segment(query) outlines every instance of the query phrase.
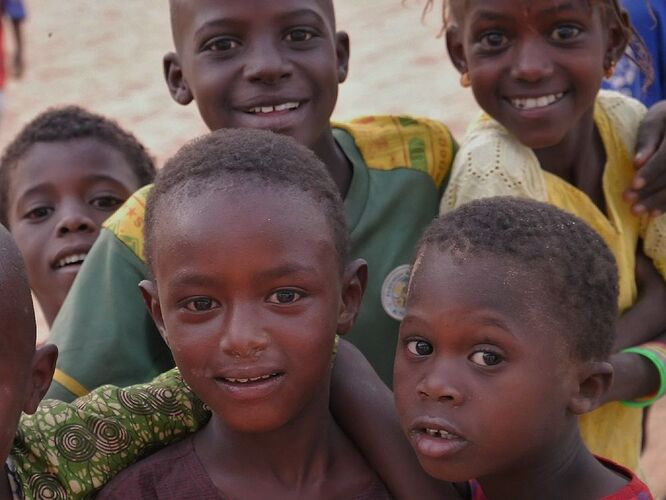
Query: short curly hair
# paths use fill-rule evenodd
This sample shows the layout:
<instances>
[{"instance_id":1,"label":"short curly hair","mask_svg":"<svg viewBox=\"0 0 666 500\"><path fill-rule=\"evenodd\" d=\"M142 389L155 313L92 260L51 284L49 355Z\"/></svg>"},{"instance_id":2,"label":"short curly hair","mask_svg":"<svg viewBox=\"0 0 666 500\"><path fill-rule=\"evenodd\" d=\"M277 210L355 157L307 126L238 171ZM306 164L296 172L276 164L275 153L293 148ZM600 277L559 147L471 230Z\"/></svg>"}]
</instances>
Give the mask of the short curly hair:
<instances>
[{"instance_id":1,"label":"short curly hair","mask_svg":"<svg viewBox=\"0 0 666 500\"><path fill-rule=\"evenodd\" d=\"M170 209L172 203L185 203L205 192L213 192L239 186L257 186L295 191L304 193L319 205L329 224L342 270L347 262L350 244L343 202L338 189L322 162L309 150L290 137L266 131L251 129L221 129L192 141L180 149L165 165L156 177L155 184L148 195L144 226L145 254L151 270L155 251L153 247L154 235L162 211Z\"/></svg>"},{"instance_id":2,"label":"short curly hair","mask_svg":"<svg viewBox=\"0 0 666 500\"><path fill-rule=\"evenodd\" d=\"M78 106L66 106L49 109L40 114L26 125L6 148L0 162L0 222L7 226L8 210L7 202L11 174L16 168L19 162L36 143L64 142L78 139L94 139L106 144L122 154L138 179L140 186L151 183L155 176L156 170L153 159L134 135L124 130L115 121L88 111Z\"/></svg>"},{"instance_id":3,"label":"short curly hair","mask_svg":"<svg viewBox=\"0 0 666 500\"><path fill-rule=\"evenodd\" d=\"M605 360L609 355L614 341L616 324L618 317L618 276L615 259L601 237L582 220L553 206L530 200L508 197L494 197L471 202L435 220L425 232L417 247L417 261L427 248L432 248L451 256L454 260L479 257L492 257L505 258L518 265L542 284L545 299L544 312L562 323L561 331L574 356L581 360ZM418 274L418 264L413 271Z\"/></svg>"}]
</instances>

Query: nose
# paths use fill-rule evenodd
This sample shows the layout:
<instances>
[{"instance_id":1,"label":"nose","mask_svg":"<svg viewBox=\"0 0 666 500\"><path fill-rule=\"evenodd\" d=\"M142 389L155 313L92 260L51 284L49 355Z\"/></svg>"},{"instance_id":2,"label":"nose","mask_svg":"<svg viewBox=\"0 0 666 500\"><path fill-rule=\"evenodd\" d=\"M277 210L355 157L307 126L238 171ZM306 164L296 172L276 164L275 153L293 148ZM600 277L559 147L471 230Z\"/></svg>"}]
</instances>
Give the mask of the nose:
<instances>
[{"instance_id":1,"label":"nose","mask_svg":"<svg viewBox=\"0 0 666 500\"><path fill-rule=\"evenodd\" d=\"M464 403L465 399L464 393L459 382L461 370L457 369L454 364L446 360L442 360L435 364L431 370L420 380L417 386L417 391L420 399L442 402L447 402L451 404L455 407L460 406Z\"/></svg>"},{"instance_id":2,"label":"nose","mask_svg":"<svg viewBox=\"0 0 666 500\"><path fill-rule=\"evenodd\" d=\"M537 82L552 75L553 71L553 65L548 53L547 47L544 47L543 42L536 37L533 37L523 43L518 44L515 49L515 53L511 71L512 77L518 80L529 82Z\"/></svg>"},{"instance_id":3,"label":"nose","mask_svg":"<svg viewBox=\"0 0 666 500\"><path fill-rule=\"evenodd\" d=\"M276 84L292 75L293 69L292 64L286 59L284 54L280 47L276 46L276 42L271 39L266 38L254 44L247 53L247 60L244 69L244 75L246 79L254 83Z\"/></svg>"},{"instance_id":4,"label":"nose","mask_svg":"<svg viewBox=\"0 0 666 500\"><path fill-rule=\"evenodd\" d=\"M223 351L230 356L237 358L253 359L258 357L266 348L269 342L269 337L258 320L259 317L250 304L233 304L228 307L227 313L225 319L223 333L220 339L220 346Z\"/></svg>"},{"instance_id":5,"label":"nose","mask_svg":"<svg viewBox=\"0 0 666 500\"><path fill-rule=\"evenodd\" d=\"M60 217L57 224L56 229L58 236L64 236L70 233L75 233L79 232L88 233L92 233L98 230L98 225L89 215L87 210L77 204L70 204L62 207L60 211Z\"/></svg>"}]
</instances>

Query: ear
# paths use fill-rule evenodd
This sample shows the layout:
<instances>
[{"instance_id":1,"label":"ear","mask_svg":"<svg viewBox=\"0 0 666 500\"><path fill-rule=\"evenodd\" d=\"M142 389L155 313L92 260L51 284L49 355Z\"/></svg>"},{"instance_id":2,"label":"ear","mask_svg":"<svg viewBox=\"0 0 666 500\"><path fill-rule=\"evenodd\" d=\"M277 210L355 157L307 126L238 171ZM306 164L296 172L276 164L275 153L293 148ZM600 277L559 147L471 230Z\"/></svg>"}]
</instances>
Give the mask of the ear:
<instances>
[{"instance_id":1,"label":"ear","mask_svg":"<svg viewBox=\"0 0 666 500\"><path fill-rule=\"evenodd\" d=\"M182 105L187 105L193 101L193 96L184 77L177 54L173 52L168 52L163 59L163 66L164 76L170 93L174 101Z\"/></svg>"},{"instance_id":2,"label":"ear","mask_svg":"<svg viewBox=\"0 0 666 500\"><path fill-rule=\"evenodd\" d=\"M157 289L156 283L149 280L142 280L139 284L139 288L141 292L145 305L162 337L168 346L168 341L160 304Z\"/></svg>"},{"instance_id":3,"label":"ear","mask_svg":"<svg viewBox=\"0 0 666 500\"><path fill-rule=\"evenodd\" d=\"M578 378L577 383L568 405L569 410L576 415L581 415L592 411L600 406L604 401L604 397L610 389L613 377L613 368L611 364L607 362L590 361L581 364L578 374Z\"/></svg>"},{"instance_id":4,"label":"ear","mask_svg":"<svg viewBox=\"0 0 666 500\"><path fill-rule=\"evenodd\" d=\"M337 334L342 335L347 334L353 326L359 313L362 301L363 295L367 285L368 273L368 267L366 262L362 259L357 259L350 263L346 268L343 276L342 299L338 319Z\"/></svg>"},{"instance_id":5,"label":"ear","mask_svg":"<svg viewBox=\"0 0 666 500\"><path fill-rule=\"evenodd\" d=\"M468 65L466 59L462 37L462 34L457 26L452 26L446 30L446 45L449 56L453 64L461 74L468 71Z\"/></svg>"},{"instance_id":6,"label":"ear","mask_svg":"<svg viewBox=\"0 0 666 500\"><path fill-rule=\"evenodd\" d=\"M610 16L611 18L608 29L608 38L603 68L605 73L613 64L618 62L623 57L629 41L632 35L629 16L626 10L622 8L619 21L614 16Z\"/></svg>"},{"instance_id":7,"label":"ear","mask_svg":"<svg viewBox=\"0 0 666 500\"><path fill-rule=\"evenodd\" d=\"M23 411L28 414L34 413L48 390L51 384L56 365L58 354L58 348L54 345L46 345L37 349L32 359L30 379L28 390L24 404Z\"/></svg>"},{"instance_id":8,"label":"ear","mask_svg":"<svg viewBox=\"0 0 666 500\"><path fill-rule=\"evenodd\" d=\"M344 31L340 31L335 34L338 75L338 83L343 83L346 79L348 75L350 54L350 42L348 34Z\"/></svg>"}]
</instances>

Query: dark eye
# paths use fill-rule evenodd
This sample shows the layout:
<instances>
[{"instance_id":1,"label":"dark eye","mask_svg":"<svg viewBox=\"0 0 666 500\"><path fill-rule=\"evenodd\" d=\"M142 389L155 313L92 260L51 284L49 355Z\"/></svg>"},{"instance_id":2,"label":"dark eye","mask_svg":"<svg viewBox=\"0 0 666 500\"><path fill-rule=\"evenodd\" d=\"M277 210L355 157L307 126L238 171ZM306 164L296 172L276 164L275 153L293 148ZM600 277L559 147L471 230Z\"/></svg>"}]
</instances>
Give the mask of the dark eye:
<instances>
[{"instance_id":1,"label":"dark eye","mask_svg":"<svg viewBox=\"0 0 666 500\"><path fill-rule=\"evenodd\" d=\"M208 297L198 297L191 300L185 304L185 308L190 311L195 312L203 312L211 310L219 306L219 304L214 300Z\"/></svg>"},{"instance_id":2,"label":"dark eye","mask_svg":"<svg viewBox=\"0 0 666 500\"><path fill-rule=\"evenodd\" d=\"M488 32L481 37L480 41L481 45L487 48L499 48L505 45L508 41L507 37L503 33L499 32Z\"/></svg>"},{"instance_id":3,"label":"dark eye","mask_svg":"<svg viewBox=\"0 0 666 500\"><path fill-rule=\"evenodd\" d=\"M287 34L286 37L287 40L293 42L304 42L312 39L314 35L311 31L303 29L294 29Z\"/></svg>"},{"instance_id":4,"label":"dark eye","mask_svg":"<svg viewBox=\"0 0 666 500\"><path fill-rule=\"evenodd\" d=\"M268 297L267 301L271 303L278 304L290 304L296 302L302 298L303 294L299 291L288 289L282 289L273 293Z\"/></svg>"},{"instance_id":5,"label":"dark eye","mask_svg":"<svg viewBox=\"0 0 666 500\"><path fill-rule=\"evenodd\" d=\"M91 205L97 208L105 210L114 210L122 204L125 201L115 196L102 196L95 198L91 201Z\"/></svg>"},{"instance_id":6,"label":"dark eye","mask_svg":"<svg viewBox=\"0 0 666 500\"><path fill-rule=\"evenodd\" d=\"M412 340L407 343L407 348L409 352L417 356L426 356L432 354L433 350L432 346L429 342L422 340Z\"/></svg>"},{"instance_id":7,"label":"dark eye","mask_svg":"<svg viewBox=\"0 0 666 500\"><path fill-rule=\"evenodd\" d=\"M227 37L218 37L212 39L204 44L203 49L205 51L219 52L228 51L237 48L240 44L235 40L231 38Z\"/></svg>"},{"instance_id":8,"label":"dark eye","mask_svg":"<svg viewBox=\"0 0 666 500\"><path fill-rule=\"evenodd\" d=\"M38 221L36 220L41 220L46 218L52 214L54 210L50 207L37 207L26 213L25 218L28 219Z\"/></svg>"},{"instance_id":9,"label":"dark eye","mask_svg":"<svg viewBox=\"0 0 666 500\"><path fill-rule=\"evenodd\" d=\"M557 41L565 41L573 39L577 37L581 33L580 29L574 26L568 25L564 25L562 26L558 26L552 33L550 37Z\"/></svg>"},{"instance_id":10,"label":"dark eye","mask_svg":"<svg viewBox=\"0 0 666 500\"><path fill-rule=\"evenodd\" d=\"M503 361L503 357L495 352L489 351L477 351L471 355L469 359L474 363L481 366L493 366L497 365Z\"/></svg>"}]
</instances>

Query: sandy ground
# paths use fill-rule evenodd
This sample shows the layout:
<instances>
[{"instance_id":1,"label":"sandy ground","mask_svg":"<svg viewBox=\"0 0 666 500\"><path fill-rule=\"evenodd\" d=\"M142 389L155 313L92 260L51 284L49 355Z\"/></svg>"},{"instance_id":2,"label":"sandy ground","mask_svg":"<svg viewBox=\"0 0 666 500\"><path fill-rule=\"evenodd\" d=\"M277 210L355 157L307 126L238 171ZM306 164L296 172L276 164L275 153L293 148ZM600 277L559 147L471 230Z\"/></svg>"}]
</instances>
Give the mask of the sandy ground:
<instances>
[{"instance_id":1,"label":"sandy ground","mask_svg":"<svg viewBox=\"0 0 666 500\"><path fill-rule=\"evenodd\" d=\"M171 101L162 79L161 61L163 54L171 48L166 1L134 0L130 3L107 0L26 0L31 15L26 27L27 51L27 72L21 81L10 82L7 92L7 103L0 130L0 147L4 147L17 131L37 113L50 106L75 103L114 118L137 135L161 163L187 140L206 131L194 106L181 107ZM442 119L460 137L477 108L470 94L459 87L457 75L446 59L443 39L436 38L439 29L438 14L431 14L424 25L420 20L421 8L415 0L367 0L357 2L337 1L339 27L348 31L352 41L352 61L349 81L342 86L335 119L343 119L370 113L408 113ZM649 449L645 456L644 467L654 491L666 499L666 401L652 412ZM45 335L46 329L42 322L40 334Z\"/></svg>"}]
</instances>

